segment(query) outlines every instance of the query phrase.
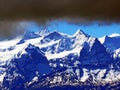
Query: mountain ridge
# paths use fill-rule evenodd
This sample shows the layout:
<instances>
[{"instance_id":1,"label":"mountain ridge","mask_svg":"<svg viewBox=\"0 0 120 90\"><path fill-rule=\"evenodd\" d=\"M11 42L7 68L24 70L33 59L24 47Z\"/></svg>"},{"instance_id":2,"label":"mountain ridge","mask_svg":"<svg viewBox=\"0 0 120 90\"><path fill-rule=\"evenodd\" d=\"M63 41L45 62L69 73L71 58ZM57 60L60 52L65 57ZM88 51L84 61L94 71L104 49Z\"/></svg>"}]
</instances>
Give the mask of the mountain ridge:
<instances>
[{"instance_id":1,"label":"mountain ridge","mask_svg":"<svg viewBox=\"0 0 120 90\"><path fill-rule=\"evenodd\" d=\"M16 44L12 45L12 49L10 51L9 49L5 51L1 52L3 56L7 52L10 58L7 60L3 58L2 58L6 63L0 68L3 72L0 76L4 74L3 78L2 87L5 90L13 90L17 89L18 90L22 88L24 90L35 88L34 85L37 87L41 88L45 88L47 85L47 88L53 87L53 88L57 86L58 88L66 85L71 87L75 85L76 85L80 88L84 88L85 89L86 88L78 85L81 85L91 87L89 83L93 84L93 88L97 88L101 85L103 85L102 89L103 88L109 88L105 86L108 85L106 84L112 85L112 83L118 83L115 87L118 87L119 81L120 74L119 51L118 52L112 51L109 52L108 47L104 43L102 44L99 40L99 39L93 37L87 34L80 30L77 31L74 35L70 36L61 33L56 31L51 32L44 35L45 30L40 32L44 32L40 35L38 32L36 37L36 32L31 34L30 33L30 38L23 38L19 41L23 40L24 42L20 43L16 42ZM47 70L50 73L45 73L41 78L38 73L44 72ZM30 75L26 75L24 68L28 68L27 70ZM44 62L45 60L46 64L45 65L39 64ZM113 37L109 37L114 39L116 39L115 36ZM119 50L120 46L116 49ZM114 59L114 54L116 55ZM32 72L30 71L28 70L32 70ZM15 83L19 83L18 85ZM30 67L33 66L32 68ZM22 73L24 72L25 74ZM2 51L2 47L1 50Z\"/></svg>"}]
</instances>

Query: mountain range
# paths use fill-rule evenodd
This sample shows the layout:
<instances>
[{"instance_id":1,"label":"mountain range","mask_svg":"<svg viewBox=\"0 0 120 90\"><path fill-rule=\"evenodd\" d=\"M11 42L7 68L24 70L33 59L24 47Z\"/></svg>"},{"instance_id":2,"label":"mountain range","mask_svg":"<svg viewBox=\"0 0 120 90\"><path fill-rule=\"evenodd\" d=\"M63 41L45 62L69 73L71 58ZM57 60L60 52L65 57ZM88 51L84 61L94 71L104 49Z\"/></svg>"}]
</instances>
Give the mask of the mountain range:
<instances>
[{"instance_id":1,"label":"mountain range","mask_svg":"<svg viewBox=\"0 0 120 90\"><path fill-rule=\"evenodd\" d=\"M50 32L47 30L42 30L38 32L26 32L23 37L20 37L12 40L6 41L1 41L0 44L0 79L1 89L4 90L54 90L58 89L63 90L74 90L72 89L79 90L89 89L102 90L110 89L119 90L120 88L120 34L113 34L109 36L105 36L101 38L96 38L89 35L85 33L81 30L79 30L73 35L69 35L61 33L57 31Z\"/></svg>"}]
</instances>

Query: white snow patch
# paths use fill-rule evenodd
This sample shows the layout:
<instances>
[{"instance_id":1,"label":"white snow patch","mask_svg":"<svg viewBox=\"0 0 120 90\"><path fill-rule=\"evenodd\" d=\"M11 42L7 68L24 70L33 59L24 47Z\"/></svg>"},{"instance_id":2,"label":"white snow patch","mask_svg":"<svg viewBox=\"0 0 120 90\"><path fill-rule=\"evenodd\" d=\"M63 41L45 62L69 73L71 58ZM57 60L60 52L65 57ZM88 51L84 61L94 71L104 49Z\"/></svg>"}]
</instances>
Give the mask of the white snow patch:
<instances>
[{"instance_id":1,"label":"white snow patch","mask_svg":"<svg viewBox=\"0 0 120 90\"><path fill-rule=\"evenodd\" d=\"M91 49L94 43L96 38L90 37L87 42L89 43L90 47Z\"/></svg>"},{"instance_id":2,"label":"white snow patch","mask_svg":"<svg viewBox=\"0 0 120 90\"><path fill-rule=\"evenodd\" d=\"M83 68L83 77L81 79L82 82L84 82L89 78L88 71L87 69Z\"/></svg>"},{"instance_id":3,"label":"white snow patch","mask_svg":"<svg viewBox=\"0 0 120 90\"><path fill-rule=\"evenodd\" d=\"M75 72L78 78L79 80L80 78L80 69L76 69Z\"/></svg>"},{"instance_id":4,"label":"white snow patch","mask_svg":"<svg viewBox=\"0 0 120 90\"><path fill-rule=\"evenodd\" d=\"M82 47L77 48L79 47L76 47L76 48L70 51L65 51L58 53L52 54L48 52L45 53L45 55L49 61L51 59L61 58L66 56L72 53L77 53L79 55L82 48Z\"/></svg>"},{"instance_id":5,"label":"white snow patch","mask_svg":"<svg viewBox=\"0 0 120 90\"><path fill-rule=\"evenodd\" d=\"M0 76L0 82L2 82L6 73L5 73L1 75Z\"/></svg>"},{"instance_id":6,"label":"white snow patch","mask_svg":"<svg viewBox=\"0 0 120 90\"><path fill-rule=\"evenodd\" d=\"M50 46L59 42L60 40L55 41L54 40L50 41L50 42L46 44L46 43L38 46L41 48Z\"/></svg>"},{"instance_id":7,"label":"white snow patch","mask_svg":"<svg viewBox=\"0 0 120 90\"><path fill-rule=\"evenodd\" d=\"M101 42L102 45L105 41L105 36L97 39Z\"/></svg>"},{"instance_id":8,"label":"white snow patch","mask_svg":"<svg viewBox=\"0 0 120 90\"><path fill-rule=\"evenodd\" d=\"M116 37L120 36L120 34L116 33L112 33L114 34L109 35L109 37Z\"/></svg>"},{"instance_id":9,"label":"white snow patch","mask_svg":"<svg viewBox=\"0 0 120 90\"><path fill-rule=\"evenodd\" d=\"M28 83L28 85L32 85L31 84L38 81L38 77L34 77L31 81L31 82Z\"/></svg>"},{"instance_id":10,"label":"white snow patch","mask_svg":"<svg viewBox=\"0 0 120 90\"><path fill-rule=\"evenodd\" d=\"M0 49L4 49L8 48L12 46L14 46L20 41L21 37L18 37L12 40L1 41L0 44Z\"/></svg>"},{"instance_id":11,"label":"white snow patch","mask_svg":"<svg viewBox=\"0 0 120 90\"><path fill-rule=\"evenodd\" d=\"M60 65L62 68L64 66L61 62Z\"/></svg>"},{"instance_id":12,"label":"white snow patch","mask_svg":"<svg viewBox=\"0 0 120 90\"><path fill-rule=\"evenodd\" d=\"M106 71L106 69L102 70L100 70L97 76L97 79L100 80L101 80L104 75L105 75Z\"/></svg>"}]
</instances>

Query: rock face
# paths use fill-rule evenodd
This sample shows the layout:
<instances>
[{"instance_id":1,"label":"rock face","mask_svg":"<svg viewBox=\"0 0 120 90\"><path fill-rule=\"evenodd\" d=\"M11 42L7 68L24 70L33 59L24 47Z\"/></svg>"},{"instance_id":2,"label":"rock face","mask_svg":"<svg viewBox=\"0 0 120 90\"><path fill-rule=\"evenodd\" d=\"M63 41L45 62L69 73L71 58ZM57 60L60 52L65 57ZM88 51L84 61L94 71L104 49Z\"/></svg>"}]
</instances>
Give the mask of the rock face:
<instances>
[{"instance_id":1,"label":"rock face","mask_svg":"<svg viewBox=\"0 0 120 90\"><path fill-rule=\"evenodd\" d=\"M78 30L74 35L70 36L60 33L56 31L49 33L45 34L43 33L47 31L41 31L41 33L33 33L28 35L26 39L22 38L23 43L18 43L11 47L15 47L9 52L18 52L8 60L5 65L6 66L4 71L5 75L2 84L2 89L5 90L44 90L49 89L54 90L59 89L63 90L68 89L72 90L73 89L79 90L82 89L114 89L119 89L120 81L120 65L119 58L117 59L113 57L113 53L116 51L117 55L119 55L116 50L117 48L117 51L120 47L113 44L109 45L105 44L105 43L101 44L99 40L86 34L82 31ZM111 45L115 47L115 51L112 51L108 49L112 46ZM111 42L112 44L112 41L106 41L106 43L110 43Z\"/></svg>"}]
</instances>

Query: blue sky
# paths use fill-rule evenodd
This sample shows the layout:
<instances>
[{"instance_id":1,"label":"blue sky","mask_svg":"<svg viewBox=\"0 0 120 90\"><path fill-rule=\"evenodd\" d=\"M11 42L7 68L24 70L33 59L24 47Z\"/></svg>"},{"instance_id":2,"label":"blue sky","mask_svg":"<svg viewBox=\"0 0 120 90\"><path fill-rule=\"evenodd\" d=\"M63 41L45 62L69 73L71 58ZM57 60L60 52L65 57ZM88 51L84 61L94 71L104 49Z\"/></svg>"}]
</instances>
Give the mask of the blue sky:
<instances>
[{"instance_id":1,"label":"blue sky","mask_svg":"<svg viewBox=\"0 0 120 90\"><path fill-rule=\"evenodd\" d=\"M101 37L107 35L109 35L113 33L120 33L120 24L110 24L100 25L97 23L95 23L87 25L80 25L70 24L64 21L59 21L61 22L57 21L58 22L54 21L52 22L51 22L49 26L46 28L51 31L56 30L60 32L66 33L67 34L72 35L79 29L83 30L84 32L92 36L97 37ZM40 25L39 27L36 23L32 22L29 27L28 30L32 31L36 31L40 30Z\"/></svg>"}]
</instances>

